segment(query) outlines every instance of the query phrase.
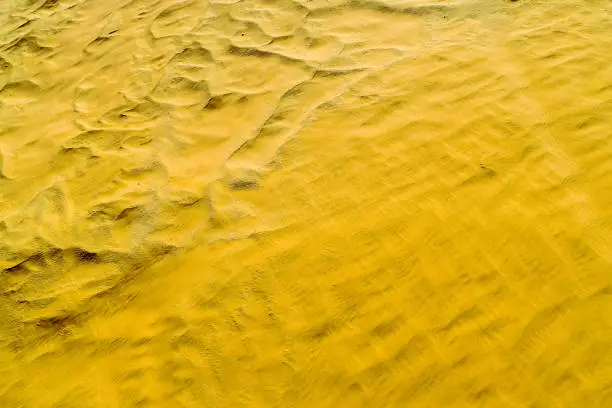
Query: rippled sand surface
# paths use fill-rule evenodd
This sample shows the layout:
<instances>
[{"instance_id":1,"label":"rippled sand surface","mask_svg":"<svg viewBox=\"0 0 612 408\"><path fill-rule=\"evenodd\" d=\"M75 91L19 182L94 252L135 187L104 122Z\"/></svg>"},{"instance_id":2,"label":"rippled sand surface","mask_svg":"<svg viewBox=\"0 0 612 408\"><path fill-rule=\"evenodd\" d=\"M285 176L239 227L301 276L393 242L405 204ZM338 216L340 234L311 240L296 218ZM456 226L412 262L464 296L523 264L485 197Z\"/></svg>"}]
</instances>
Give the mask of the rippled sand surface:
<instances>
[{"instance_id":1,"label":"rippled sand surface","mask_svg":"<svg viewBox=\"0 0 612 408\"><path fill-rule=\"evenodd\" d=\"M361 1L335 0L3 0L0 9L0 408L378 407L612 408L612 4L602 0L383 0Z\"/></svg>"}]
</instances>

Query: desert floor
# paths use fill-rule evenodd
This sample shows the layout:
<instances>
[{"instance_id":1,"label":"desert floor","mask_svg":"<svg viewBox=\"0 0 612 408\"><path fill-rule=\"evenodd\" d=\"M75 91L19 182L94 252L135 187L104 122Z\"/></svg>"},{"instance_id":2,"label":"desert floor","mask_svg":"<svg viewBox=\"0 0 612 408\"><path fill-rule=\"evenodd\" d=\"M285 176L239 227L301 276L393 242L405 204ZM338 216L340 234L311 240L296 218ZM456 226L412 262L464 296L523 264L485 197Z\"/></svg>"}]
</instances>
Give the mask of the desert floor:
<instances>
[{"instance_id":1,"label":"desert floor","mask_svg":"<svg viewBox=\"0 0 612 408\"><path fill-rule=\"evenodd\" d=\"M602 0L103 0L0 0L0 408L392 408L397 407L612 408L612 3Z\"/></svg>"}]
</instances>

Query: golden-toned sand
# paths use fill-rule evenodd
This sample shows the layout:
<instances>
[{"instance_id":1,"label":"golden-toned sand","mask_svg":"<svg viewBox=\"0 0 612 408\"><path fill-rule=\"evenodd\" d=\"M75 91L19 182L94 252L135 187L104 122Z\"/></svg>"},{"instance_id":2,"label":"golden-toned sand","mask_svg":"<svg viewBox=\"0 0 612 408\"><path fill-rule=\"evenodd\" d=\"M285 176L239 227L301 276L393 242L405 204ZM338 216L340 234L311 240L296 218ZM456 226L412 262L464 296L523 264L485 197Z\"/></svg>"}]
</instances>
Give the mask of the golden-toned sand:
<instances>
[{"instance_id":1,"label":"golden-toned sand","mask_svg":"<svg viewBox=\"0 0 612 408\"><path fill-rule=\"evenodd\" d=\"M287 408L427 407L612 408L612 4L603 0L183 0L0 0L0 408L155 408L228 407Z\"/></svg>"}]
</instances>

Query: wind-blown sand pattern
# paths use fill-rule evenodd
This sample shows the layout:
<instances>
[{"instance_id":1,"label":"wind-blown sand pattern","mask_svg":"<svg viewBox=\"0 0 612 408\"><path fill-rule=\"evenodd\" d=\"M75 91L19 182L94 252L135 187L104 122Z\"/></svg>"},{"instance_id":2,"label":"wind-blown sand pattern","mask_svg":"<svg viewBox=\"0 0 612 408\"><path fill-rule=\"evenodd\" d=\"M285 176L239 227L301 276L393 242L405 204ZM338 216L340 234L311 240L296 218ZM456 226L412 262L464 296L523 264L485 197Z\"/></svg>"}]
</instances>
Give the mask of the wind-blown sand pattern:
<instances>
[{"instance_id":1,"label":"wind-blown sand pattern","mask_svg":"<svg viewBox=\"0 0 612 408\"><path fill-rule=\"evenodd\" d=\"M602 0L438 0L160 0L7 0L0 2L0 390L0 408L239 407L526 407L612 407L612 4Z\"/></svg>"}]
</instances>

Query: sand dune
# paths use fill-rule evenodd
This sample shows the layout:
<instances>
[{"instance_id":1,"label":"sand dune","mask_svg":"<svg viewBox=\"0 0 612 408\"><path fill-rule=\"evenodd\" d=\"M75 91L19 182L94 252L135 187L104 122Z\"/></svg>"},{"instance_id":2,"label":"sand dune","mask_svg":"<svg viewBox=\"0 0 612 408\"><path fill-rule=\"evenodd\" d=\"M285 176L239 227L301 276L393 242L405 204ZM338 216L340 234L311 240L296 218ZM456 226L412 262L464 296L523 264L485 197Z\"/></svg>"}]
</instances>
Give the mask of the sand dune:
<instances>
[{"instance_id":1,"label":"sand dune","mask_svg":"<svg viewBox=\"0 0 612 408\"><path fill-rule=\"evenodd\" d=\"M218 407L612 407L612 273L612 137L612 9L606 1L356 0L17 0L0 2L0 381L0 408Z\"/></svg>"}]
</instances>

